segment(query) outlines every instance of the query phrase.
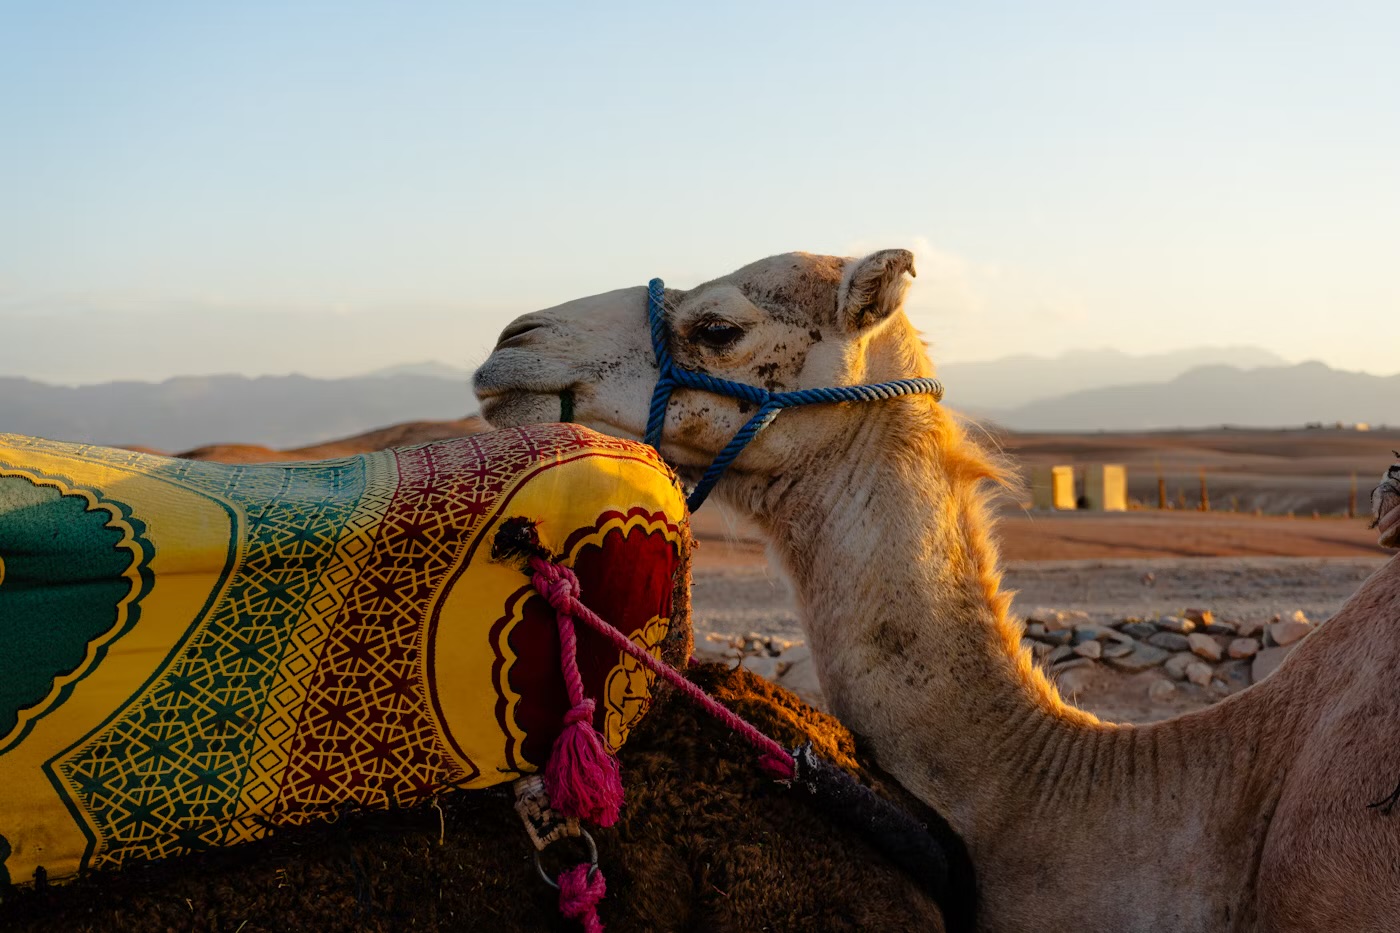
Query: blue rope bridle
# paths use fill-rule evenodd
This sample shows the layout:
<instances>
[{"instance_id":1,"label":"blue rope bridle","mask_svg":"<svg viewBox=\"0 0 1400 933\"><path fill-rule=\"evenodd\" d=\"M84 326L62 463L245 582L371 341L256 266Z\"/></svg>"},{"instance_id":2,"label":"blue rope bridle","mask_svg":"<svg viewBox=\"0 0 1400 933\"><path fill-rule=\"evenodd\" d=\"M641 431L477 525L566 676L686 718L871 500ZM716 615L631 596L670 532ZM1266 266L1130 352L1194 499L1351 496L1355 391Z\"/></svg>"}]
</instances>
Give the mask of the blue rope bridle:
<instances>
[{"instance_id":1,"label":"blue rope bridle","mask_svg":"<svg viewBox=\"0 0 1400 933\"><path fill-rule=\"evenodd\" d=\"M671 394L675 388L682 387L740 399L757 405L758 409L714 459L686 501L692 513L703 503L721 476L759 432L773 422L782 409L813 404L856 401L874 401L915 394L929 394L941 402L944 390L938 379L916 378L875 384L811 389L777 393L755 386L731 381L681 367L675 363L670 351L663 304L664 282L656 277L648 284L648 313L652 343L660 373L652 398L644 441L659 451Z\"/></svg>"}]
</instances>

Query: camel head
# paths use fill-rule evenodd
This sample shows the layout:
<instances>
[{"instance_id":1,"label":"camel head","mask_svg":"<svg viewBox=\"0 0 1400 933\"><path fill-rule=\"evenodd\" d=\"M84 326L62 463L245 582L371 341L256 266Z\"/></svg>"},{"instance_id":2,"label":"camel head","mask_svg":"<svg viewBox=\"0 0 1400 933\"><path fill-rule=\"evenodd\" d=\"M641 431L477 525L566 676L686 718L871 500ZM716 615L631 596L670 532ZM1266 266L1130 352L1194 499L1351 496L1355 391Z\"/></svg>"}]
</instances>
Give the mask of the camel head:
<instances>
[{"instance_id":1,"label":"camel head","mask_svg":"<svg viewBox=\"0 0 1400 933\"><path fill-rule=\"evenodd\" d=\"M887 381L933 374L923 346L902 310L906 288L914 270L911 252L889 248L859 259L792 253L770 257L688 290L665 289L664 304L671 351L679 366L776 392ZM659 373L649 334L646 287L638 286L581 299L522 316L505 328L491 356L475 374L474 384L485 418L497 427L559 420L566 395L572 399L572 420L613 435L641 439L645 431L649 404ZM830 454L833 438L846 436L870 412L862 406L823 405L784 412L738 459L734 470L771 476ZM671 397L661 453L691 482L754 412L752 403L681 388Z\"/></svg>"},{"instance_id":2,"label":"camel head","mask_svg":"<svg viewBox=\"0 0 1400 933\"><path fill-rule=\"evenodd\" d=\"M1400 548L1400 462L1389 467L1380 485L1373 490L1372 495L1373 527L1379 529L1379 542L1382 547Z\"/></svg>"}]
</instances>

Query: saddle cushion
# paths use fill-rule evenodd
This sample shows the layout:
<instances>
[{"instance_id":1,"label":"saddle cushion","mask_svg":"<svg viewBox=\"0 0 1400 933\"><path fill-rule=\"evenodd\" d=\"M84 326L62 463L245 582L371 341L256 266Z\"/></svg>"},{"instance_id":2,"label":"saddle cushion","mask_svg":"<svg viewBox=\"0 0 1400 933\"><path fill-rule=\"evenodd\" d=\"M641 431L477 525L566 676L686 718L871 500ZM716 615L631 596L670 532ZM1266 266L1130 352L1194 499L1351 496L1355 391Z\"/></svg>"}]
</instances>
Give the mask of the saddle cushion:
<instances>
[{"instance_id":1,"label":"saddle cushion","mask_svg":"<svg viewBox=\"0 0 1400 933\"><path fill-rule=\"evenodd\" d=\"M650 448L569 425L541 425L324 462L226 466L0 434L0 884L62 878L84 870L233 844L353 806L382 808L421 801L450 787L487 787L542 767L567 708L555 616L514 561L491 558L495 533L508 518L529 518L543 546L578 574L584 604L672 665L688 658L688 537L684 500L673 475ZM595 724L614 751L650 706L653 675L593 634L580 628L579 661L587 693L598 701Z\"/></svg>"}]
</instances>

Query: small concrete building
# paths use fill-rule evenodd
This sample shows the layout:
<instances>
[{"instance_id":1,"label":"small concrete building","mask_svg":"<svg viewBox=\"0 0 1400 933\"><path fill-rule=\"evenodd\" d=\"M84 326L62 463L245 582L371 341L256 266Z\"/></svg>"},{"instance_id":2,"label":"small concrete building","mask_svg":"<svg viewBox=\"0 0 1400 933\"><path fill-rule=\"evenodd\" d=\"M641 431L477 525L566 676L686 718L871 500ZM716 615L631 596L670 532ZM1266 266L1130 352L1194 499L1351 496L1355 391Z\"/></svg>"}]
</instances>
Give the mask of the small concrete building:
<instances>
[{"instance_id":1,"label":"small concrete building","mask_svg":"<svg viewBox=\"0 0 1400 933\"><path fill-rule=\"evenodd\" d=\"M1127 511L1127 492L1126 467L1120 464L1093 465L1086 469L1084 495L1087 509L1097 511Z\"/></svg>"},{"instance_id":2,"label":"small concrete building","mask_svg":"<svg viewBox=\"0 0 1400 933\"><path fill-rule=\"evenodd\" d=\"M1075 510L1077 506L1077 498L1075 492L1074 467L1066 465L1036 466L1031 469L1032 508L1039 509Z\"/></svg>"}]
</instances>

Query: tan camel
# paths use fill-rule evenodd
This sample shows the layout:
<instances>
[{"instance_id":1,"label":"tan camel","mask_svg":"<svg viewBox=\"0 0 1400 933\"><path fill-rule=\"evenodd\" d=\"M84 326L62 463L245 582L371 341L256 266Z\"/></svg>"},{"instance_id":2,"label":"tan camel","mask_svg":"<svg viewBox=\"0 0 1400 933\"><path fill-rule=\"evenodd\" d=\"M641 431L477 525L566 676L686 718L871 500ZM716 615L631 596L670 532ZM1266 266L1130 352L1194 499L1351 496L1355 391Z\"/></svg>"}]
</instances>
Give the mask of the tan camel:
<instances>
[{"instance_id":1,"label":"tan camel","mask_svg":"<svg viewBox=\"0 0 1400 933\"><path fill-rule=\"evenodd\" d=\"M1375 806L1400 780L1400 563L1392 560L1267 680L1206 710L1148 726L1110 725L1065 703L1023 650L999 578L986 508L987 482L1000 479L1001 468L966 436L953 414L923 395L872 403L786 411L742 456L716 489L719 497L760 524L794 582L818 671L834 710L908 789L945 814L967 841L981 880L983 929L999 931L1348 931L1400 929L1400 814ZM889 249L858 260L800 254L774 256L687 291L665 293L673 353L684 366L781 390L931 375L927 353L901 309L913 255ZM527 315L510 325L475 380L485 416L497 425L557 419L561 391L572 390L577 420L618 435L640 437L657 368L648 341L644 289L633 287ZM692 479L744 421L740 402L681 390L672 401L662 452ZM1378 514L1400 487L1395 477L1376 499Z\"/></svg>"}]
</instances>

